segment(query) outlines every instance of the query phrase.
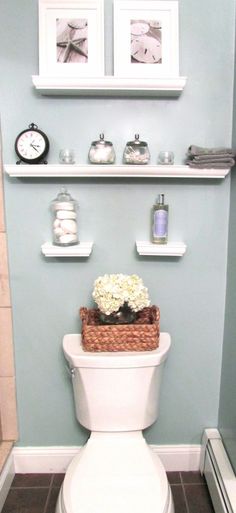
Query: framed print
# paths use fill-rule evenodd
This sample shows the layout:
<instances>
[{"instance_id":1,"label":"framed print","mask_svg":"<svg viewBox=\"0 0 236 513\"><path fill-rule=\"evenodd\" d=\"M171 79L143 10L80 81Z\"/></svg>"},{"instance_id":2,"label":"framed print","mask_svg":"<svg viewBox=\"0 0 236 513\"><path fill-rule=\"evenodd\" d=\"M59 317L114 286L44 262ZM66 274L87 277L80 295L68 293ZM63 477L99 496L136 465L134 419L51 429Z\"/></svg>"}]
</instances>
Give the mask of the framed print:
<instances>
[{"instance_id":1,"label":"framed print","mask_svg":"<svg viewBox=\"0 0 236 513\"><path fill-rule=\"evenodd\" d=\"M144 77L148 78L167 77L175 77L179 75L179 46L178 23L178 0L127 0L114 0L114 75L117 77Z\"/></svg>"},{"instance_id":2,"label":"framed print","mask_svg":"<svg viewBox=\"0 0 236 513\"><path fill-rule=\"evenodd\" d=\"M95 77L104 75L104 23L103 0L39 0L39 74L45 76Z\"/></svg>"}]
</instances>

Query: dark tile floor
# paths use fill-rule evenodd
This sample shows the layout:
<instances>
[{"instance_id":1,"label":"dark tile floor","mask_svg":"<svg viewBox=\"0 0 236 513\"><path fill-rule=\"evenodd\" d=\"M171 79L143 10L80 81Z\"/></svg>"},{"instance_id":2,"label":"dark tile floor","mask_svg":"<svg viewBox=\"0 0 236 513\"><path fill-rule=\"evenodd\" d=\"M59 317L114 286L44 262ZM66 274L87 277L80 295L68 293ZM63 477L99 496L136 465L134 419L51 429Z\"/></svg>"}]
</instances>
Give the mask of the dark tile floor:
<instances>
[{"instance_id":1,"label":"dark tile floor","mask_svg":"<svg viewBox=\"0 0 236 513\"><path fill-rule=\"evenodd\" d=\"M14 479L10 490L1 513L55 513L56 502L60 487L64 477L62 474L17 474ZM214 513L213 509L204 478L197 472L168 472L167 474L171 486L175 507L175 513Z\"/></svg>"}]
</instances>

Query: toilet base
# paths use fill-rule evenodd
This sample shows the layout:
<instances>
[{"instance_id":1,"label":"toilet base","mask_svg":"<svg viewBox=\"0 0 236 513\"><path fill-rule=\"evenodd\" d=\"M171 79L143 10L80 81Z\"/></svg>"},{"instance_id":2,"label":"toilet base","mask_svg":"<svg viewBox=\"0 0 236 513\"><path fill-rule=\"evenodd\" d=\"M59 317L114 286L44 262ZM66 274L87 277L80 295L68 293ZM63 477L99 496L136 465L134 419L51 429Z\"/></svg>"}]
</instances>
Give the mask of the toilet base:
<instances>
[{"instance_id":1,"label":"toilet base","mask_svg":"<svg viewBox=\"0 0 236 513\"><path fill-rule=\"evenodd\" d=\"M74 457L68 468L57 502L56 513L159 513L175 513L171 491L164 468L159 458L146 443L141 431L135 432L110 433L100 432L92 432L90 438L78 455Z\"/></svg>"}]
</instances>

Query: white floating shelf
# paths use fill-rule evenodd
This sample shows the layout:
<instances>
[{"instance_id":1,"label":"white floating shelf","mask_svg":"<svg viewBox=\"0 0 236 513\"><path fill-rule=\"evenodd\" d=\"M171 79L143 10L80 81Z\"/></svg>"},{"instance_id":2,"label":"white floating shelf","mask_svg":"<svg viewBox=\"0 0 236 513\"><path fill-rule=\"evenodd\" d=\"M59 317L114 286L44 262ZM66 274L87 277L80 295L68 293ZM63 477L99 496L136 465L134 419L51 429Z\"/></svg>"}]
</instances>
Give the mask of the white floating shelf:
<instances>
[{"instance_id":1,"label":"white floating shelf","mask_svg":"<svg viewBox=\"0 0 236 513\"><path fill-rule=\"evenodd\" d=\"M64 246L56 246L49 242L45 242L41 247L42 253L47 257L88 257L90 254L92 250L93 242L82 242L76 245L62 247Z\"/></svg>"},{"instance_id":2,"label":"white floating shelf","mask_svg":"<svg viewBox=\"0 0 236 513\"><path fill-rule=\"evenodd\" d=\"M89 96L177 96L181 93L185 86L187 79L186 77L156 78L120 78L112 76L108 76L93 78L67 77L52 77L37 75L33 75L32 79L34 86L41 94L50 95L66 95Z\"/></svg>"},{"instance_id":3,"label":"white floating shelf","mask_svg":"<svg viewBox=\"0 0 236 513\"><path fill-rule=\"evenodd\" d=\"M138 253L143 256L162 256L179 257L183 256L186 251L187 247L185 243L179 242L169 242L166 244L154 244L148 241L136 241L136 245Z\"/></svg>"},{"instance_id":4,"label":"white floating shelf","mask_svg":"<svg viewBox=\"0 0 236 513\"><path fill-rule=\"evenodd\" d=\"M222 179L230 172L230 168L224 169L194 169L186 165L99 165L62 165L58 164L38 165L32 165L17 164L13 165L5 165L5 172L12 177L30 177L34 178L41 177L50 178L63 177L68 178L72 177L85 178L93 178L97 177L102 178L106 177L115 178L127 178L134 177L149 178L199 178Z\"/></svg>"}]
</instances>

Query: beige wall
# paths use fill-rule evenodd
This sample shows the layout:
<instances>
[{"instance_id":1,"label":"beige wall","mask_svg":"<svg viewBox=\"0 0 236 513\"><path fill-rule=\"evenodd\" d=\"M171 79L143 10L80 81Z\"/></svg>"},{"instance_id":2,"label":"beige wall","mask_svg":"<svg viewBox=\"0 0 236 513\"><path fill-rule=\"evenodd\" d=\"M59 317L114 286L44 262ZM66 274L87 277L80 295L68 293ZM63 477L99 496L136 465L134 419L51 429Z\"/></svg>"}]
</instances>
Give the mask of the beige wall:
<instances>
[{"instance_id":1,"label":"beige wall","mask_svg":"<svg viewBox=\"0 0 236 513\"><path fill-rule=\"evenodd\" d=\"M6 230L5 226L4 211L3 179L2 175L3 171L2 167L1 150L1 140L0 143L0 414L1 440L17 440L17 427L16 404L15 381L14 359L13 348L12 318L12 314L10 293L8 271L7 246Z\"/></svg>"}]
</instances>

